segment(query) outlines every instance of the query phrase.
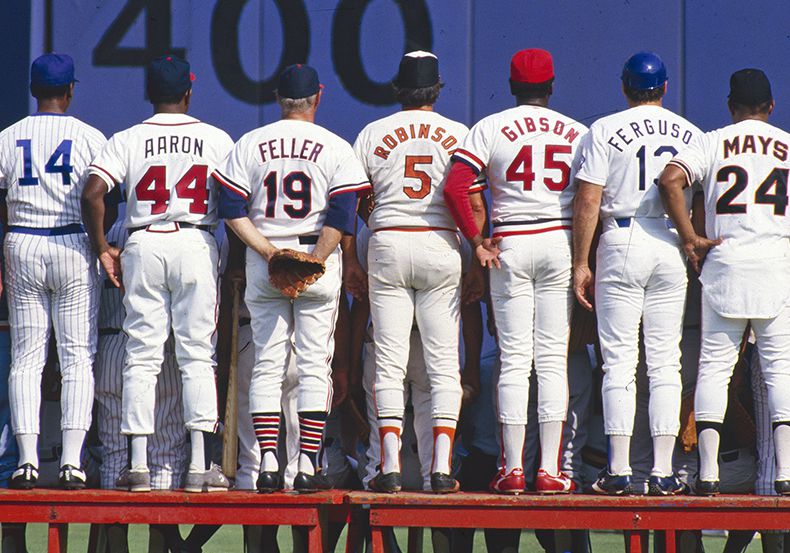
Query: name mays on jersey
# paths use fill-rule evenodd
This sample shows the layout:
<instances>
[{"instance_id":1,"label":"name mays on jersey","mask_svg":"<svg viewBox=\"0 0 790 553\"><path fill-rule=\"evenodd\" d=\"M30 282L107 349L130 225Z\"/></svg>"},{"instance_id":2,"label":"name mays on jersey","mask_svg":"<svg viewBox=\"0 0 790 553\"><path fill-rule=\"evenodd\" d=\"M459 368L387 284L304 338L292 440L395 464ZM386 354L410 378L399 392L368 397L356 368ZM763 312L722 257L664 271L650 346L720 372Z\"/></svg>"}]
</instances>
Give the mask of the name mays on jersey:
<instances>
[{"instance_id":1,"label":"name mays on jersey","mask_svg":"<svg viewBox=\"0 0 790 553\"><path fill-rule=\"evenodd\" d=\"M377 146L374 150L374 155L386 160L389 156L390 152L400 144L412 139L429 139L441 145L451 155L455 150L454 146L458 143L458 139L452 135L445 136L448 131L442 127L435 127L431 132L431 124L411 124L406 127L399 127L387 134L382 139L382 143L387 147Z\"/></svg>"},{"instance_id":2,"label":"name mays on jersey","mask_svg":"<svg viewBox=\"0 0 790 553\"><path fill-rule=\"evenodd\" d=\"M162 136L154 138L148 138L145 142L145 158L153 156L177 153L184 154L193 154L199 157L203 157L203 140L183 135L176 135L172 136Z\"/></svg>"},{"instance_id":3,"label":"name mays on jersey","mask_svg":"<svg viewBox=\"0 0 790 553\"><path fill-rule=\"evenodd\" d=\"M622 145L626 146L632 143L635 139L650 135L655 135L668 136L674 138L680 138L685 144L689 143L693 136L692 130L683 130L678 123L668 123L668 121L661 119L655 120L645 119L642 121L631 121L628 126L620 127L606 142L620 152L624 151Z\"/></svg>"},{"instance_id":4,"label":"name mays on jersey","mask_svg":"<svg viewBox=\"0 0 790 553\"><path fill-rule=\"evenodd\" d=\"M744 136L736 136L731 139L724 139L723 144L723 159L727 159L731 155L737 156L737 155L750 153L755 154L769 155L769 149L772 148L770 154L782 161L786 161L788 157L788 145L781 141L768 137L757 135L756 140L754 135L746 135Z\"/></svg>"}]
</instances>

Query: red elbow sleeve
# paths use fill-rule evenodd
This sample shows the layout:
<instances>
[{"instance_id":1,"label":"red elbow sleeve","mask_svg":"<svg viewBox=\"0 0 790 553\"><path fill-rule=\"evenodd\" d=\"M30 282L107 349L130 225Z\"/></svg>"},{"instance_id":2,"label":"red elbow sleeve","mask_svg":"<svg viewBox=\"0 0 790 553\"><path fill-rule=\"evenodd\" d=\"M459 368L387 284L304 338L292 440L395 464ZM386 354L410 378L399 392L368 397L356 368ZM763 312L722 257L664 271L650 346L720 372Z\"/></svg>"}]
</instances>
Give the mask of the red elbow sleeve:
<instances>
[{"instance_id":1,"label":"red elbow sleeve","mask_svg":"<svg viewBox=\"0 0 790 553\"><path fill-rule=\"evenodd\" d=\"M477 175L470 166L462 162L454 162L448 175L443 192L446 204L456 224L462 233L468 240L479 234L469 198L469 189Z\"/></svg>"}]
</instances>

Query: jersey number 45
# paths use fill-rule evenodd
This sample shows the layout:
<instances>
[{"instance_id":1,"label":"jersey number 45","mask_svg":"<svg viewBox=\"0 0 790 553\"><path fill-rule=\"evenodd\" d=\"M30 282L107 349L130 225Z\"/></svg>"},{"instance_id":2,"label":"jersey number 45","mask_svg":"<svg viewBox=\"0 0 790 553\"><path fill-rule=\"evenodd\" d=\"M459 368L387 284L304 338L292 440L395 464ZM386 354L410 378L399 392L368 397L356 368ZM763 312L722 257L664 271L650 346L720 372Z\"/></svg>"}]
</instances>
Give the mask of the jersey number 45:
<instances>
[{"instance_id":1,"label":"jersey number 45","mask_svg":"<svg viewBox=\"0 0 790 553\"><path fill-rule=\"evenodd\" d=\"M566 162L555 159L556 154L571 154L572 148L568 145L546 145L544 151L543 170L559 170L558 180L544 176L543 183L548 189L555 192L560 192L568 186L570 167ZM532 145L524 145L519 151L514 159L506 170L505 178L510 182L522 182L524 190L531 191L536 174L533 170L533 150Z\"/></svg>"}]
</instances>

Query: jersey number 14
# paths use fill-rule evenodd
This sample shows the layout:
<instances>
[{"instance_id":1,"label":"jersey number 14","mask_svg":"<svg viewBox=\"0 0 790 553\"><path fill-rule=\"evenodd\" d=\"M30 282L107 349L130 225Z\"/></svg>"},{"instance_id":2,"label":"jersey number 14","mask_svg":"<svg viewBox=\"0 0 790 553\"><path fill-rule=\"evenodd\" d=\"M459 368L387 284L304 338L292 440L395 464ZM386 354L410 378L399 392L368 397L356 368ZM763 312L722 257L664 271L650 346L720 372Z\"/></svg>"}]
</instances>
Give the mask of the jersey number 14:
<instances>
[{"instance_id":1,"label":"jersey number 14","mask_svg":"<svg viewBox=\"0 0 790 553\"><path fill-rule=\"evenodd\" d=\"M44 172L52 174L61 174L62 185L70 185L73 168L70 164L70 159L72 147L72 140L64 139L51 155L44 168ZM32 148L30 139L21 139L16 142L17 148L22 148L23 168L23 174L19 179L19 185L24 186L29 186L38 185L39 181L38 177L34 176L32 170ZM58 163L62 158L62 163Z\"/></svg>"}]
</instances>

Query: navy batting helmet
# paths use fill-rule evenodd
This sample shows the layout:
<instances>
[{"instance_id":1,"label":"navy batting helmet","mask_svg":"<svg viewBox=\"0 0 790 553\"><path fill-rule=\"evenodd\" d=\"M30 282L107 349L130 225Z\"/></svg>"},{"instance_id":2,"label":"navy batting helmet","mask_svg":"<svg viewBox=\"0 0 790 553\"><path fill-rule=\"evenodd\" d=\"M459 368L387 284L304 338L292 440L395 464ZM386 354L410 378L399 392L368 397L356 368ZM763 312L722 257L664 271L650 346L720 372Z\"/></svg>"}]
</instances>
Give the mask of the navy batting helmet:
<instances>
[{"instance_id":1,"label":"navy batting helmet","mask_svg":"<svg viewBox=\"0 0 790 553\"><path fill-rule=\"evenodd\" d=\"M621 78L626 87L639 90L646 90L658 88L664 84L667 80L667 75L665 65L657 54L647 51L643 51L635 54L627 60L623 68Z\"/></svg>"}]
</instances>

